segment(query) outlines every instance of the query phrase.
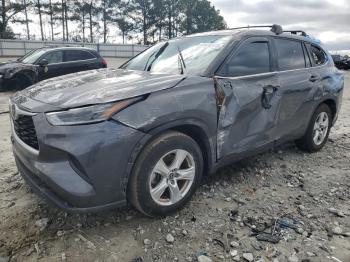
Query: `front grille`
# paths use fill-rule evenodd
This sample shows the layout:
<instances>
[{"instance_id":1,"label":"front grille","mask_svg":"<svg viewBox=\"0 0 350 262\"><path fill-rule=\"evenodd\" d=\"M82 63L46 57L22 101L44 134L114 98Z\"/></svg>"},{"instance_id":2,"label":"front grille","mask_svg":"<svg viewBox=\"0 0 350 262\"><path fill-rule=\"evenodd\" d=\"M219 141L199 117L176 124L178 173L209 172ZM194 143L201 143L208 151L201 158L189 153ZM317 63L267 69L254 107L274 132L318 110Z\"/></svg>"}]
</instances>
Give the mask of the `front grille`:
<instances>
[{"instance_id":1,"label":"front grille","mask_svg":"<svg viewBox=\"0 0 350 262\"><path fill-rule=\"evenodd\" d=\"M13 120L14 128L14 130L17 136L26 144L35 149L39 150L39 147L36 133L35 128L33 121L32 116L23 115L19 115L16 119Z\"/></svg>"}]
</instances>

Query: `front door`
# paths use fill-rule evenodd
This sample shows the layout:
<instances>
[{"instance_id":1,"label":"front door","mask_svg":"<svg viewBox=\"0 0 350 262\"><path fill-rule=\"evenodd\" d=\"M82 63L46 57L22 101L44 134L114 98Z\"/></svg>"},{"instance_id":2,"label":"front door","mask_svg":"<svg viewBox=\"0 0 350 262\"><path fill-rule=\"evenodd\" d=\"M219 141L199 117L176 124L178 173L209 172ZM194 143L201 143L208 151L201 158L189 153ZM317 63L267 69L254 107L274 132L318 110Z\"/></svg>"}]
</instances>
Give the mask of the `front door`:
<instances>
[{"instance_id":1,"label":"front door","mask_svg":"<svg viewBox=\"0 0 350 262\"><path fill-rule=\"evenodd\" d=\"M269 39L262 37L252 37L242 42L226 60L217 73L215 78L218 108L217 155L219 159L229 155L241 154L264 146L274 140L272 133L276 126L276 121L280 104L281 97L279 91L278 77L276 72L272 72L275 66L271 54L271 44Z\"/></svg>"},{"instance_id":2,"label":"front door","mask_svg":"<svg viewBox=\"0 0 350 262\"><path fill-rule=\"evenodd\" d=\"M39 60L46 59L48 63L48 65L44 66L39 66L39 80L42 80L58 76L65 74L65 70L63 66L63 51L59 50L55 51L52 51L46 54L42 57Z\"/></svg>"}]
</instances>

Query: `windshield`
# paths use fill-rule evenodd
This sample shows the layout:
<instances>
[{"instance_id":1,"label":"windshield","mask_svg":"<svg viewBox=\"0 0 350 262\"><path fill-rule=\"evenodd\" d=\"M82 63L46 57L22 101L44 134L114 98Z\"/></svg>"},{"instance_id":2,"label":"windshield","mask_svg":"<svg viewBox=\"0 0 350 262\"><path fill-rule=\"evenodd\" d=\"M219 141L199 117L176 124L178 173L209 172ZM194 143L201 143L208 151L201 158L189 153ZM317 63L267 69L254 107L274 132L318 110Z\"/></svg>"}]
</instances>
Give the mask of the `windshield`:
<instances>
[{"instance_id":1,"label":"windshield","mask_svg":"<svg viewBox=\"0 0 350 262\"><path fill-rule=\"evenodd\" d=\"M195 75L201 75L218 54L226 45L230 40L232 36L202 36L186 37L159 43L137 56L125 64L122 68L131 70L150 71L150 72L163 73L180 74L184 72Z\"/></svg>"},{"instance_id":2,"label":"windshield","mask_svg":"<svg viewBox=\"0 0 350 262\"><path fill-rule=\"evenodd\" d=\"M17 60L20 62L28 64L32 64L36 62L38 58L39 58L47 51L43 49L37 49L32 51Z\"/></svg>"}]
</instances>

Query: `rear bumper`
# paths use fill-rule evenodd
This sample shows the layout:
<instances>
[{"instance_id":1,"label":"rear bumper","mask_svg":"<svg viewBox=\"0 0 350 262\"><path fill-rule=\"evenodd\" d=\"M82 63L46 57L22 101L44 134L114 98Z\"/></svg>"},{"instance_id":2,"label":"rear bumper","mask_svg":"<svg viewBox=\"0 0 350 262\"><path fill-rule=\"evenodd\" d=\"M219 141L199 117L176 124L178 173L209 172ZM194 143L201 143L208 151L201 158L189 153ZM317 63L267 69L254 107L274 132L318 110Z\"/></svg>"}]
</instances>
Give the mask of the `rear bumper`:
<instances>
[{"instance_id":1,"label":"rear bumper","mask_svg":"<svg viewBox=\"0 0 350 262\"><path fill-rule=\"evenodd\" d=\"M126 188L128 175L127 171L132 163L129 163L130 157L137 143L146 134L113 121L106 121L102 123L80 126L55 127L49 124L43 114L36 114L33 118L40 150L31 150L13 133L12 137L13 151L18 169L25 180L40 196L59 207L69 212L94 212L106 209L122 206L126 204Z\"/></svg>"}]
</instances>

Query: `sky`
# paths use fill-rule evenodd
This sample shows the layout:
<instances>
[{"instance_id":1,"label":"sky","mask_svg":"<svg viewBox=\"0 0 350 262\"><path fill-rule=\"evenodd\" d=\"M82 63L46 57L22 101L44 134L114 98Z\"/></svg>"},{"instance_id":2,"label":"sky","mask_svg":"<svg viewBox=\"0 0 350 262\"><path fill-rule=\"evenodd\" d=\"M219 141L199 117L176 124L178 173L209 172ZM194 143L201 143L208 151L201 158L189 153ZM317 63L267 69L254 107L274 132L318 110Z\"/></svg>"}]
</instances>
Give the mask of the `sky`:
<instances>
[{"instance_id":1,"label":"sky","mask_svg":"<svg viewBox=\"0 0 350 262\"><path fill-rule=\"evenodd\" d=\"M350 0L211 0L212 4L218 9L229 27L233 27L251 25L258 25L279 24L285 29L295 29L302 30L320 40L328 49L333 51L342 50L350 50Z\"/></svg>"},{"instance_id":2,"label":"sky","mask_svg":"<svg viewBox=\"0 0 350 262\"><path fill-rule=\"evenodd\" d=\"M323 42L328 49L334 52L339 52L339 50L347 50L342 52L350 53L350 0L211 0L211 2L220 12L229 27L233 27L253 25L279 24L285 29L297 29L302 30ZM111 29L111 36L108 41L121 43L121 37L115 37L118 33ZM20 25L14 25L13 28L16 33L21 33L24 38L25 35L25 27ZM31 24L31 33L35 33L38 38L40 30L37 22ZM48 17L44 16L45 30L45 35L50 36L48 22ZM61 27L54 29L60 38L61 36ZM73 29L77 30L76 26L72 25L69 30ZM35 21L38 17L30 17Z\"/></svg>"}]
</instances>

